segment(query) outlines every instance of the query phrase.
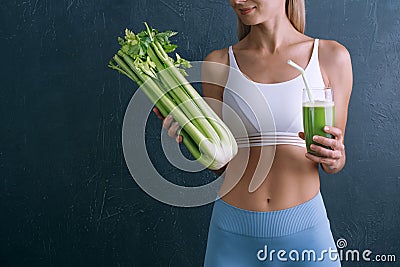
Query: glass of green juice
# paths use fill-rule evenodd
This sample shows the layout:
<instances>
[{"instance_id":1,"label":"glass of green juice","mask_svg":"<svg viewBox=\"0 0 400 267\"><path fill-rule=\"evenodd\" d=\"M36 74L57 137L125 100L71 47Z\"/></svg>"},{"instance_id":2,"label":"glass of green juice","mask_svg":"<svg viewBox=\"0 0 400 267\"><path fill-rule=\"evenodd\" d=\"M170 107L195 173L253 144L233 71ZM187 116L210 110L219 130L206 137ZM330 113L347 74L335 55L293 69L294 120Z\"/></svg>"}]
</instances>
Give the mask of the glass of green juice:
<instances>
[{"instance_id":1,"label":"glass of green juice","mask_svg":"<svg viewBox=\"0 0 400 267\"><path fill-rule=\"evenodd\" d=\"M307 152L320 157L316 152L310 149L311 144L319 145L328 149L332 149L329 147L327 147L313 141L312 139L314 135L317 135L329 138L335 138L330 134L326 133L324 130L324 126L334 126L335 118L335 110L333 96L333 88L320 87L322 88L311 88L308 94L307 89L303 89L303 105L302 103L303 110L303 123ZM310 100L309 93L311 93L312 100Z\"/></svg>"}]
</instances>

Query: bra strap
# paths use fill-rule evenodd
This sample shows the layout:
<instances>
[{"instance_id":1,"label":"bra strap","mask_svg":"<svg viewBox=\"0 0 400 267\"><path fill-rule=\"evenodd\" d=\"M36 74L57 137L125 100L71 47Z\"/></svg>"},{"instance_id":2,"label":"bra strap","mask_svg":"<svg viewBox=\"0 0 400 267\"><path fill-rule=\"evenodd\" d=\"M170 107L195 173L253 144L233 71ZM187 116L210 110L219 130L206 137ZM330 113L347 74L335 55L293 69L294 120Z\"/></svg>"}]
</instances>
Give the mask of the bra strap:
<instances>
[{"instance_id":1,"label":"bra strap","mask_svg":"<svg viewBox=\"0 0 400 267\"><path fill-rule=\"evenodd\" d=\"M319 39L315 39L314 42L313 50L313 54L312 57L317 58L318 58L318 53L319 43Z\"/></svg>"},{"instance_id":2,"label":"bra strap","mask_svg":"<svg viewBox=\"0 0 400 267\"><path fill-rule=\"evenodd\" d=\"M239 69L234 55L233 52L232 46L229 46L228 52L229 56L229 61L230 67L231 67L238 70Z\"/></svg>"}]
</instances>

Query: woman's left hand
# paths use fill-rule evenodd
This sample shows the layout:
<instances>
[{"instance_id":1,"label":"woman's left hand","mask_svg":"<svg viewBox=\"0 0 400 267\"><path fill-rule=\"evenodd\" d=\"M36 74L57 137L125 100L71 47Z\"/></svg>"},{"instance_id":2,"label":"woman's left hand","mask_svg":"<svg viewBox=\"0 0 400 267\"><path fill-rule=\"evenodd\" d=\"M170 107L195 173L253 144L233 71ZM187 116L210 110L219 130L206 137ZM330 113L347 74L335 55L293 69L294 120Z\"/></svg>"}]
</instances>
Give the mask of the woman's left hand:
<instances>
[{"instance_id":1,"label":"woman's left hand","mask_svg":"<svg viewBox=\"0 0 400 267\"><path fill-rule=\"evenodd\" d=\"M305 156L309 159L317 163L321 163L322 166L325 172L330 173L336 173L340 171L344 167L345 161L345 147L343 143L343 134L341 129L336 127L329 126L325 126L324 131L334 136L333 139L321 136L315 135L312 140L317 143L332 148L328 149L318 145L311 144L310 149L316 152L319 156L308 153L307 152ZM304 135L302 132L299 136L304 139Z\"/></svg>"}]
</instances>

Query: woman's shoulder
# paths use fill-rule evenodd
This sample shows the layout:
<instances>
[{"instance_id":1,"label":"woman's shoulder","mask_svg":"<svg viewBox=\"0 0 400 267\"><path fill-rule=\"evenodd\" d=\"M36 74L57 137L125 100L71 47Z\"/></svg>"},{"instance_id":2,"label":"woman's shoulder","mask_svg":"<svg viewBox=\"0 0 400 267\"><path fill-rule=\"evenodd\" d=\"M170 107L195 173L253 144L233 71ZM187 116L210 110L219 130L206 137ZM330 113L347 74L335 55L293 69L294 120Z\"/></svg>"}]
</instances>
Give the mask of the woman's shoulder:
<instances>
[{"instance_id":1,"label":"woman's shoulder","mask_svg":"<svg viewBox=\"0 0 400 267\"><path fill-rule=\"evenodd\" d=\"M216 84L226 84L227 79L229 74L229 59L228 48L222 48L224 49L215 50L209 53L205 58L203 62L202 69L203 79L208 80L206 81L211 81Z\"/></svg>"},{"instance_id":2,"label":"woman's shoulder","mask_svg":"<svg viewBox=\"0 0 400 267\"><path fill-rule=\"evenodd\" d=\"M319 62L324 79L328 84L332 84L333 80L337 80L348 76L348 77L352 76L352 67L350 54L346 47L338 42L333 40L320 40L319 45Z\"/></svg>"},{"instance_id":3,"label":"woman's shoulder","mask_svg":"<svg viewBox=\"0 0 400 267\"><path fill-rule=\"evenodd\" d=\"M222 64L227 65L229 65L229 59L228 48L222 48L224 49L214 50L207 55L204 60L204 61L208 61Z\"/></svg>"},{"instance_id":4,"label":"woman's shoulder","mask_svg":"<svg viewBox=\"0 0 400 267\"><path fill-rule=\"evenodd\" d=\"M321 40L319 48L319 62L324 79L328 85L340 88L345 91L351 92L352 84L352 66L350 54L346 47L338 42L333 40Z\"/></svg>"},{"instance_id":5,"label":"woman's shoulder","mask_svg":"<svg viewBox=\"0 0 400 267\"><path fill-rule=\"evenodd\" d=\"M349 63L351 59L350 54L346 47L338 42L334 40L320 40L319 43L319 56L320 62L324 65L337 65Z\"/></svg>"}]
</instances>

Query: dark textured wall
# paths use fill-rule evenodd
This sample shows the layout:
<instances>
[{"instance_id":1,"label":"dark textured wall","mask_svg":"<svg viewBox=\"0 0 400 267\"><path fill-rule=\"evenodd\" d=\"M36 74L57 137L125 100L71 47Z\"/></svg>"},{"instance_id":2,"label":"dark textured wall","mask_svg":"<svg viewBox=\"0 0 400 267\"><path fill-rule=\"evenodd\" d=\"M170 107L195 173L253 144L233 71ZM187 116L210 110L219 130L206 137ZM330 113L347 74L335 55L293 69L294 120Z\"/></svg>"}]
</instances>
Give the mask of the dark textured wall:
<instances>
[{"instance_id":1,"label":"dark textured wall","mask_svg":"<svg viewBox=\"0 0 400 267\"><path fill-rule=\"evenodd\" d=\"M308 34L327 39L336 39L347 47L352 57L354 78L354 86L349 111L346 135L347 165L340 174L332 176L322 175L322 189L335 238L346 238L349 249L369 249L375 253L394 253L400 258L400 200L399 196L400 182L400 141L395 137L400 129L400 92L398 84L400 77L399 67L400 43L400 19L397 15L400 11L400 1L325 1L308 1ZM344 266L399 266L399 258L396 264L372 263L344 264Z\"/></svg>"},{"instance_id":2,"label":"dark textured wall","mask_svg":"<svg viewBox=\"0 0 400 267\"><path fill-rule=\"evenodd\" d=\"M0 4L0 48L2 59L0 75L0 116L1 122L0 141L0 266L201 266L204 255L211 205L195 208L177 208L160 203L144 193L131 178L124 161L121 144L121 131L124 112L135 88L130 80L105 67L117 48L116 37L123 34L125 26L140 31L144 20L161 30L172 29L180 32L176 38L181 56L194 60L201 60L213 49L225 47L236 41L236 18L227 0L215 1L204 0L88 1L73 0L63 1L34 0L18 1L3 0ZM399 26L400 1L391 0L307 0L308 34L317 37L337 40L348 48L352 56L355 77L346 134L347 166L341 173L333 176L322 175L322 189L335 238L346 238L349 248L369 249L376 253L392 253L400 257L399 209L400 169L399 142L397 136L400 131L399 70L400 33ZM216 177L207 171L189 175L174 168L163 158L156 155L161 152L159 141L160 122L152 114L147 127L148 145L158 169L176 183L190 185L199 181L206 183ZM367 264L346 262L343 266L364 266ZM394 264L378 263L367 266L398 266Z\"/></svg>"}]
</instances>

